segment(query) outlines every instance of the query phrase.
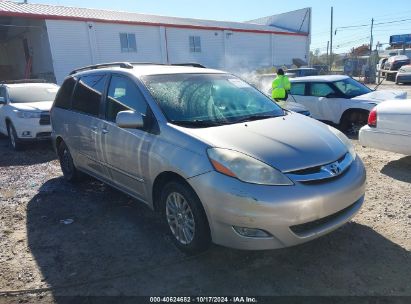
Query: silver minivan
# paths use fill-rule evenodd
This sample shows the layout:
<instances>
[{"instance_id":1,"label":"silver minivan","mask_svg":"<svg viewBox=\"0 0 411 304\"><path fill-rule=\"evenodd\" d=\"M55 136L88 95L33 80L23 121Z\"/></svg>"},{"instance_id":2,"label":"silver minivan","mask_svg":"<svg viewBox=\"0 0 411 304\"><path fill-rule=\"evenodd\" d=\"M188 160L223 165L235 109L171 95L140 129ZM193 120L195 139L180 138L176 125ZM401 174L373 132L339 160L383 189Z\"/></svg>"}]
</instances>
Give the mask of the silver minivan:
<instances>
[{"instance_id":1,"label":"silver minivan","mask_svg":"<svg viewBox=\"0 0 411 304\"><path fill-rule=\"evenodd\" d=\"M338 130L305 116L282 109L261 92L229 73L200 67L145 64L113 63L87 67L74 71L67 77L58 93L51 112L53 142L59 157L64 177L71 182L77 180L81 172L92 176L134 197L160 213L168 227L176 245L188 254L206 250L211 242L235 248L255 250L280 248L299 244L326 234L347 222L357 213L363 204L366 176L363 164L355 152L350 140Z\"/></svg>"}]
</instances>

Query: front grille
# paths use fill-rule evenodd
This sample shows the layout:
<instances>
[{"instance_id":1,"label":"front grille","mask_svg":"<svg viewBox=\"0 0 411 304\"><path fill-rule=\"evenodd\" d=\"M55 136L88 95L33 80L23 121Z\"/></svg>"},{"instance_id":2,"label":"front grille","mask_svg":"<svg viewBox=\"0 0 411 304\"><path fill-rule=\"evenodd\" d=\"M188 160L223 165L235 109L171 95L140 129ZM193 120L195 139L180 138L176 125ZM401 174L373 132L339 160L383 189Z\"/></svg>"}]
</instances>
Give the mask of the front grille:
<instances>
[{"instance_id":1,"label":"front grille","mask_svg":"<svg viewBox=\"0 0 411 304\"><path fill-rule=\"evenodd\" d=\"M48 112L42 112L40 116L40 122L39 120L40 125L50 125L50 113Z\"/></svg>"},{"instance_id":2,"label":"front grille","mask_svg":"<svg viewBox=\"0 0 411 304\"><path fill-rule=\"evenodd\" d=\"M284 173L292 180L297 182L306 183L312 183L325 182L328 180L334 179L341 176L346 173L347 170L350 166L354 160L350 153L347 153L332 163L322 165Z\"/></svg>"},{"instance_id":3,"label":"front grille","mask_svg":"<svg viewBox=\"0 0 411 304\"><path fill-rule=\"evenodd\" d=\"M309 222L303 224L295 225L290 227L291 231L300 237L306 237L319 230L326 227L327 224L333 221L338 218L351 213L350 210L351 211L357 207L357 205L361 204L361 200L358 200L358 201L351 205L335 213L317 220Z\"/></svg>"},{"instance_id":4,"label":"front grille","mask_svg":"<svg viewBox=\"0 0 411 304\"><path fill-rule=\"evenodd\" d=\"M36 137L40 139L43 138L50 138L51 136L51 132L39 132L41 133L37 133L36 136Z\"/></svg>"}]
</instances>

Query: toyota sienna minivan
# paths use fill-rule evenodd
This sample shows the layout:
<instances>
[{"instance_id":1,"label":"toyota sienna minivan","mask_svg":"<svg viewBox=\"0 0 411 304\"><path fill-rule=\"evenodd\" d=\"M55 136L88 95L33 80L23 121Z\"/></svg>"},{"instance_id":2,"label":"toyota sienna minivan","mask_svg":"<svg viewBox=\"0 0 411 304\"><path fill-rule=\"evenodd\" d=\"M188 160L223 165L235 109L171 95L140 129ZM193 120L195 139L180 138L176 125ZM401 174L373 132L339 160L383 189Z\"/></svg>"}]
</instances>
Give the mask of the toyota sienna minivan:
<instances>
[{"instance_id":1,"label":"toyota sienna minivan","mask_svg":"<svg viewBox=\"0 0 411 304\"><path fill-rule=\"evenodd\" d=\"M57 152L65 179L76 182L82 172L90 175L130 195L161 214L177 247L190 254L206 250L211 242L233 248L255 250L282 248L302 243L331 232L351 219L361 208L364 198L366 176L364 167L349 139L338 130L303 115L284 110L258 90L231 74L198 66L181 66L146 64L112 63L86 67L73 71L65 80L56 97L51 113L53 143Z\"/></svg>"}]
</instances>

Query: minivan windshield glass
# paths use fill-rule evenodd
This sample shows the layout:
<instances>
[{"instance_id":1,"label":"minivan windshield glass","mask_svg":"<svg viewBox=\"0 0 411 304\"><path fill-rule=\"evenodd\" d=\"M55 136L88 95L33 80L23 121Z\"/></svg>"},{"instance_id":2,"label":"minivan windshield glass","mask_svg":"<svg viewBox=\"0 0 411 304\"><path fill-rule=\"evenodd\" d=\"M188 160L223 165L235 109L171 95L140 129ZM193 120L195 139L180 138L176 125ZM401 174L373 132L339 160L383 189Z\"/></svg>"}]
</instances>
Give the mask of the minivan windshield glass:
<instances>
[{"instance_id":1,"label":"minivan windshield glass","mask_svg":"<svg viewBox=\"0 0 411 304\"><path fill-rule=\"evenodd\" d=\"M341 92L349 98L351 98L366 94L372 92L372 90L366 86L351 78L347 78L339 81L335 81L334 84Z\"/></svg>"},{"instance_id":2,"label":"minivan windshield glass","mask_svg":"<svg viewBox=\"0 0 411 304\"><path fill-rule=\"evenodd\" d=\"M153 97L159 105L169 121L175 124L191 127L204 127L225 124L230 124L245 121L258 120L273 117L284 116L284 110L266 96L247 83L236 77L228 74L174 74L172 75L155 75L143 77L143 81Z\"/></svg>"},{"instance_id":3,"label":"minivan windshield glass","mask_svg":"<svg viewBox=\"0 0 411 304\"><path fill-rule=\"evenodd\" d=\"M58 86L21 86L17 87L9 87L9 97L11 103L29 103L33 102L52 101L53 102L58 90Z\"/></svg>"}]
</instances>

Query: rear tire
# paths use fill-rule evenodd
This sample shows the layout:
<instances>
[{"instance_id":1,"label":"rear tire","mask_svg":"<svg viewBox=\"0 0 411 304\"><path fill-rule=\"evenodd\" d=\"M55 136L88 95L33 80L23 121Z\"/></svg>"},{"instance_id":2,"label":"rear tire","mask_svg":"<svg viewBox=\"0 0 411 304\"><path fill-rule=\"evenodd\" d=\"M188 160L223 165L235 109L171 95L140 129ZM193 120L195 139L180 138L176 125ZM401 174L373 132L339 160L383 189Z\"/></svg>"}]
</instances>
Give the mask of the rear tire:
<instances>
[{"instance_id":1,"label":"rear tire","mask_svg":"<svg viewBox=\"0 0 411 304\"><path fill-rule=\"evenodd\" d=\"M7 129L9 138L10 145L15 151L19 151L23 149L23 144L19 141L16 130L11 122L10 121L7 125Z\"/></svg>"},{"instance_id":2,"label":"rear tire","mask_svg":"<svg viewBox=\"0 0 411 304\"><path fill-rule=\"evenodd\" d=\"M72 183L78 181L80 178L80 173L76 168L69 150L67 146L63 141L59 145L57 150L61 168L65 180Z\"/></svg>"},{"instance_id":3,"label":"rear tire","mask_svg":"<svg viewBox=\"0 0 411 304\"><path fill-rule=\"evenodd\" d=\"M195 192L187 184L173 181L166 184L163 189L160 197L162 217L167 225L174 243L180 250L190 255L196 254L205 251L210 247L211 241L211 235L209 226L205 212L201 203Z\"/></svg>"}]
</instances>

